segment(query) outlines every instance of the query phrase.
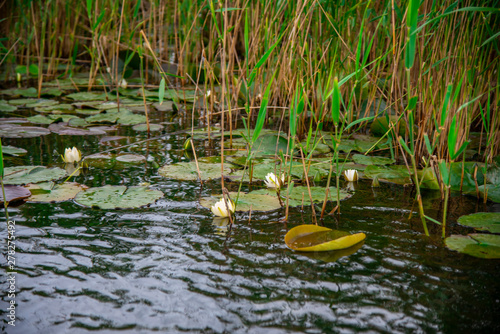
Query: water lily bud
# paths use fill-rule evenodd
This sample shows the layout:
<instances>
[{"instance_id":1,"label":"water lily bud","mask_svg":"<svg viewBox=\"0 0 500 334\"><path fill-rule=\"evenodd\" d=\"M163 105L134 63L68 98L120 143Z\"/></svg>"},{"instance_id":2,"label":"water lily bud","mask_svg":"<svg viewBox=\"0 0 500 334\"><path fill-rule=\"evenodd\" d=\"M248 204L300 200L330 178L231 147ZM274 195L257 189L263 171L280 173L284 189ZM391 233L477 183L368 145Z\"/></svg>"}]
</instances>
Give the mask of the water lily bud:
<instances>
[{"instance_id":1,"label":"water lily bud","mask_svg":"<svg viewBox=\"0 0 500 334\"><path fill-rule=\"evenodd\" d=\"M124 89L126 89L128 85L127 81L124 79L122 79L119 84L120 87Z\"/></svg>"},{"instance_id":2,"label":"water lily bud","mask_svg":"<svg viewBox=\"0 0 500 334\"><path fill-rule=\"evenodd\" d=\"M216 216L221 217L228 217L233 214L235 210L235 206L233 201L229 199L227 202L227 206L226 208L226 203L223 198L222 199L215 203L211 208L212 213Z\"/></svg>"},{"instance_id":3,"label":"water lily bud","mask_svg":"<svg viewBox=\"0 0 500 334\"><path fill-rule=\"evenodd\" d=\"M22 78L21 73L16 73L17 75L17 82L21 82Z\"/></svg>"},{"instance_id":4,"label":"water lily bud","mask_svg":"<svg viewBox=\"0 0 500 334\"><path fill-rule=\"evenodd\" d=\"M282 184L284 184L284 177L283 173L280 179L273 173L268 173L266 176L264 181L266 185L268 188L272 188L279 189Z\"/></svg>"},{"instance_id":5,"label":"water lily bud","mask_svg":"<svg viewBox=\"0 0 500 334\"><path fill-rule=\"evenodd\" d=\"M205 95L206 98L210 97L211 93L211 90L207 90L206 94Z\"/></svg>"},{"instance_id":6,"label":"water lily bud","mask_svg":"<svg viewBox=\"0 0 500 334\"><path fill-rule=\"evenodd\" d=\"M64 156L62 156L64 162L67 163L73 163L81 161L81 152L75 147L71 148L66 148L65 151Z\"/></svg>"},{"instance_id":7,"label":"water lily bud","mask_svg":"<svg viewBox=\"0 0 500 334\"><path fill-rule=\"evenodd\" d=\"M346 180L351 182L353 181L357 181L358 179L358 174L357 170L350 169L345 171L344 174Z\"/></svg>"},{"instance_id":8,"label":"water lily bud","mask_svg":"<svg viewBox=\"0 0 500 334\"><path fill-rule=\"evenodd\" d=\"M374 177L373 181L372 179L372 185L370 186L375 187L380 187L380 183L379 182L378 177Z\"/></svg>"}]
</instances>

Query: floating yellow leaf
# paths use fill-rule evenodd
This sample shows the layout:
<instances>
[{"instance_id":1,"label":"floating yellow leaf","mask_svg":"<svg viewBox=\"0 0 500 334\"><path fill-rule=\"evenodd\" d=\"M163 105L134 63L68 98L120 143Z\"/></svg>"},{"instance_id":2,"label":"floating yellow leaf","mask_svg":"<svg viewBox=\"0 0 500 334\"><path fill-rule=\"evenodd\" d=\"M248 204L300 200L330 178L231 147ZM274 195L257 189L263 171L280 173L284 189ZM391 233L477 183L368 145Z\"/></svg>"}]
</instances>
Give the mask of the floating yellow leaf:
<instances>
[{"instance_id":1,"label":"floating yellow leaf","mask_svg":"<svg viewBox=\"0 0 500 334\"><path fill-rule=\"evenodd\" d=\"M318 251L327 251L338 250L348 248L360 242L366 238L365 233L359 233L351 235L346 232L331 229L315 225L301 225L291 229L285 236L285 242L289 248L299 251L309 252Z\"/></svg>"}]
</instances>

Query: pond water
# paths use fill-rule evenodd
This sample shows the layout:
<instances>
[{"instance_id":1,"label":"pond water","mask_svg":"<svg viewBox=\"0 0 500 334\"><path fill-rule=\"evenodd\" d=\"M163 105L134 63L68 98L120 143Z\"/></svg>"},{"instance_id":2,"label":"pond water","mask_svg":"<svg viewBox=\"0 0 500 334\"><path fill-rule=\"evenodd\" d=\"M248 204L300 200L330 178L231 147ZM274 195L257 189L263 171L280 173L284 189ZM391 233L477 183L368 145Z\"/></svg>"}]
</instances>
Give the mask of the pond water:
<instances>
[{"instance_id":1,"label":"pond water","mask_svg":"<svg viewBox=\"0 0 500 334\"><path fill-rule=\"evenodd\" d=\"M140 164L126 165L117 170L90 168L71 180L88 186L121 185L131 186L149 182L152 188L163 191L164 197L148 207L122 210L102 210L83 207L72 201L57 203L25 203L9 208L10 220L15 221L16 253L16 327L7 325L7 284L2 280L0 311L2 332L12 333L117 333L183 332L208 333L399 333L414 332L474 333L499 331L500 293L500 261L479 259L449 250L442 245L439 226L430 226L431 238L425 237L413 203L410 188L382 182L379 188L371 188L371 182L362 180L355 184L353 196L341 202L341 216L327 216L320 224L351 233L364 232L368 237L358 250L351 255L338 253L299 253L288 249L284 242L285 233L294 226L312 223L310 208L293 208L287 223L283 223L284 211L237 213L234 226L230 229L216 225L210 211L199 204L200 197L221 193L220 179L207 182L201 187L198 182L169 179L158 174L158 166L188 159L182 148L186 134L171 134L191 122L160 113L152 115L153 122L165 124L162 138L121 149L117 152L144 154L148 160ZM60 155L66 147L77 146L87 155L146 138L146 135L123 126L108 135L125 135L121 141L99 141L103 136L62 136L55 134L29 139L3 139L2 143L28 149L26 156L6 158L6 166L29 165L60 166ZM499 205L477 203L476 198L454 195L450 204L450 232L464 233L469 231L454 224L461 214L479 211L500 211ZM434 217L439 217L439 192L424 192L425 212ZM207 140L195 140L195 146L200 155L218 154ZM1 223L0 230L2 250L7 243L7 224ZM230 191L237 191L238 182L225 182ZM2 256L2 274L6 273L5 260ZM253 187L264 187L261 181Z\"/></svg>"}]
</instances>

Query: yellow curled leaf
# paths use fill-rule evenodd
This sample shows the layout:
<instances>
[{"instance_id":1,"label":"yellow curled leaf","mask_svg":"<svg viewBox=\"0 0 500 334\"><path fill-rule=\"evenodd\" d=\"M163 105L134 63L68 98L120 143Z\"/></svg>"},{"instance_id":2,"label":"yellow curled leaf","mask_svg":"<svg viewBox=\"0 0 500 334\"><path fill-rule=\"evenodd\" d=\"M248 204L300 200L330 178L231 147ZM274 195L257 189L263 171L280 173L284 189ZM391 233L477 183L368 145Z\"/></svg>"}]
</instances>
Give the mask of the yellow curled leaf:
<instances>
[{"instance_id":1,"label":"yellow curled leaf","mask_svg":"<svg viewBox=\"0 0 500 334\"><path fill-rule=\"evenodd\" d=\"M291 229L285 236L285 242L289 248L299 251L310 252L338 250L348 248L360 242L366 238L365 233L359 233L351 235L346 232L334 230L328 228L315 225L301 225Z\"/></svg>"}]
</instances>

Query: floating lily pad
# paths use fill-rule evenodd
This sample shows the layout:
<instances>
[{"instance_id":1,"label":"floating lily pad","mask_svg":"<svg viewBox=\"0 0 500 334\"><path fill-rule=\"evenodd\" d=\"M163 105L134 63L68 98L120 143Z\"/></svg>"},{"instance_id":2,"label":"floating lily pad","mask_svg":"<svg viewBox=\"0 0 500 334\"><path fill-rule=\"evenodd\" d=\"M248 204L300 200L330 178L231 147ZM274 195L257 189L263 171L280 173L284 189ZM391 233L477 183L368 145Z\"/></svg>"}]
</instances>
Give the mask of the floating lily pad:
<instances>
[{"instance_id":1,"label":"floating lily pad","mask_svg":"<svg viewBox=\"0 0 500 334\"><path fill-rule=\"evenodd\" d=\"M85 120L89 123L114 123L118 120L119 114L117 113L110 113L104 112L106 113L101 113L91 116L87 117Z\"/></svg>"},{"instance_id":2,"label":"floating lily pad","mask_svg":"<svg viewBox=\"0 0 500 334\"><path fill-rule=\"evenodd\" d=\"M305 186L294 186L289 196L289 206L295 207L296 206L306 205L310 205L310 200L308 188ZM320 187L312 187L310 188L312 200L315 203L323 203L325 198L325 194L326 188ZM331 201L337 201L337 187L330 187L329 191L328 200ZM345 199L352 196L344 190L339 190L339 194L340 200ZM286 187L281 192L282 197L286 196Z\"/></svg>"},{"instance_id":3,"label":"floating lily pad","mask_svg":"<svg viewBox=\"0 0 500 334\"><path fill-rule=\"evenodd\" d=\"M17 156L26 154L27 152L25 149L6 145L8 146L2 146L2 151L4 155L6 155Z\"/></svg>"},{"instance_id":4,"label":"floating lily pad","mask_svg":"<svg viewBox=\"0 0 500 334\"><path fill-rule=\"evenodd\" d=\"M116 160L120 162L127 163L140 163L146 161L146 157L142 155L136 154L123 154L125 155L120 155L116 157Z\"/></svg>"},{"instance_id":5,"label":"floating lily pad","mask_svg":"<svg viewBox=\"0 0 500 334\"><path fill-rule=\"evenodd\" d=\"M236 206L236 212L260 211L270 211L275 210L281 208L278 198L275 196L271 196L267 194L261 194L254 192L248 193L248 194L240 192ZM200 204L204 207L208 209L217 202L220 198L214 196L210 197L200 199ZM237 192L231 192L230 196L233 201L235 201L237 197Z\"/></svg>"},{"instance_id":6,"label":"floating lily pad","mask_svg":"<svg viewBox=\"0 0 500 334\"><path fill-rule=\"evenodd\" d=\"M78 116L72 115L46 115L48 116L40 115L34 115L36 116L28 117L28 121L31 123L38 124L50 124L57 121L66 122L67 122L71 119L78 118Z\"/></svg>"},{"instance_id":7,"label":"floating lily pad","mask_svg":"<svg viewBox=\"0 0 500 334\"><path fill-rule=\"evenodd\" d=\"M25 106L25 105L36 101L38 99L30 98L23 98L21 99L15 99L9 100L9 102L8 103L15 106ZM1 102L6 102L4 101L3 101Z\"/></svg>"},{"instance_id":8,"label":"floating lily pad","mask_svg":"<svg viewBox=\"0 0 500 334\"><path fill-rule=\"evenodd\" d=\"M173 110L173 102L171 101L164 101L160 106L160 103L158 102L153 103L153 105L157 110L162 112L167 111Z\"/></svg>"},{"instance_id":9,"label":"floating lily pad","mask_svg":"<svg viewBox=\"0 0 500 334\"><path fill-rule=\"evenodd\" d=\"M66 97L71 99L75 101L102 101L106 100L107 96L103 93L89 92L77 92L79 93L74 93L66 95Z\"/></svg>"},{"instance_id":10,"label":"floating lily pad","mask_svg":"<svg viewBox=\"0 0 500 334\"><path fill-rule=\"evenodd\" d=\"M371 125L370 129L373 134L377 136L382 136L386 134L390 127L386 116L382 116L375 119ZM402 118L397 125L399 117L395 116L389 116L389 121L395 126L397 131L399 135L404 136L405 133L406 123Z\"/></svg>"},{"instance_id":11,"label":"floating lily pad","mask_svg":"<svg viewBox=\"0 0 500 334\"><path fill-rule=\"evenodd\" d=\"M462 216L458 218L458 222L462 225L469 226L474 228L480 230L488 231L492 233L500 233L500 213L494 212L481 212L472 214Z\"/></svg>"},{"instance_id":12,"label":"floating lily pad","mask_svg":"<svg viewBox=\"0 0 500 334\"><path fill-rule=\"evenodd\" d=\"M31 97L38 97L38 92L36 88L32 87L28 88L14 88L0 91L0 93L11 96L20 96L28 98Z\"/></svg>"},{"instance_id":13,"label":"floating lily pad","mask_svg":"<svg viewBox=\"0 0 500 334\"><path fill-rule=\"evenodd\" d=\"M494 184L487 184L485 188L485 185L479 186L478 188L484 198L485 192L486 190L487 192L487 199L497 203L500 203L500 184L492 185Z\"/></svg>"},{"instance_id":14,"label":"floating lily pad","mask_svg":"<svg viewBox=\"0 0 500 334\"><path fill-rule=\"evenodd\" d=\"M44 128L39 127L23 126L16 124L0 124L0 137L9 138L31 138L46 135L50 133L50 131Z\"/></svg>"},{"instance_id":15,"label":"floating lily pad","mask_svg":"<svg viewBox=\"0 0 500 334\"><path fill-rule=\"evenodd\" d=\"M141 114L136 114L129 112L122 112L122 110L119 114L118 123L122 125L134 125L144 123L147 121L146 116Z\"/></svg>"},{"instance_id":16,"label":"floating lily pad","mask_svg":"<svg viewBox=\"0 0 500 334\"><path fill-rule=\"evenodd\" d=\"M366 165L387 165L395 163L395 160L390 158L385 157L373 156L368 156L357 154L353 154L352 158L356 163Z\"/></svg>"},{"instance_id":17,"label":"floating lily pad","mask_svg":"<svg viewBox=\"0 0 500 334\"><path fill-rule=\"evenodd\" d=\"M450 249L476 257L488 259L496 259L500 258L500 235L486 234L470 234L466 236L458 235L452 235L445 239L446 246Z\"/></svg>"},{"instance_id":18,"label":"floating lily pad","mask_svg":"<svg viewBox=\"0 0 500 334\"><path fill-rule=\"evenodd\" d=\"M58 114L74 110L74 107L70 104L58 104L56 105L49 106L43 107L37 107L36 106L35 111L43 113L51 113Z\"/></svg>"},{"instance_id":19,"label":"floating lily pad","mask_svg":"<svg viewBox=\"0 0 500 334\"><path fill-rule=\"evenodd\" d=\"M84 128L89 126L92 125L85 120L85 119L77 117L75 117L68 120L68 126L73 127L77 127Z\"/></svg>"},{"instance_id":20,"label":"floating lily pad","mask_svg":"<svg viewBox=\"0 0 500 334\"><path fill-rule=\"evenodd\" d=\"M280 136L274 135L261 135L254 144L252 148L252 152L255 156L270 155L278 155L281 150L286 155L288 143L287 139Z\"/></svg>"},{"instance_id":21,"label":"floating lily pad","mask_svg":"<svg viewBox=\"0 0 500 334\"><path fill-rule=\"evenodd\" d=\"M76 113L83 115L95 115L99 114L104 111L103 110L95 109L76 109Z\"/></svg>"},{"instance_id":22,"label":"floating lily pad","mask_svg":"<svg viewBox=\"0 0 500 334\"><path fill-rule=\"evenodd\" d=\"M51 131L60 135L99 135L106 134L106 133L103 129L93 128L84 129L67 126L67 123L54 123L56 124L51 124L48 129Z\"/></svg>"},{"instance_id":23,"label":"floating lily pad","mask_svg":"<svg viewBox=\"0 0 500 334\"><path fill-rule=\"evenodd\" d=\"M43 166L19 166L15 167L9 167L5 168L5 173L4 184L12 184L19 185L31 183L35 183L56 180L66 176L66 171L60 168L47 168Z\"/></svg>"},{"instance_id":24,"label":"floating lily pad","mask_svg":"<svg viewBox=\"0 0 500 334\"><path fill-rule=\"evenodd\" d=\"M143 186L125 187L127 186L112 186L108 185L102 187L92 188L79 192L75 198L75 202L81 205L91 207L95 207L103 209L115 209L119 208L123 209L130 208L136 208L154 203L157 200L163 197L163 193L158 190L153 190Z\"/></svg>"},{"instance_id":25,"label":"floating lily pad","mask_svg":"<svg viewBox=\"0 0 500 334\"><path fill-rule=\"evenodd\" d=\"M25 107L30 108L43 107L47 107L57 105L59 104L59 102L54 100L46 99L40 99L36 100L26 104Z\"/></svg>"},{"instance_id":26,"label":"floating lily pad","mask_svg":"<svg viewBox=\"0 0 500 334\"><path fill-rule=\"evenodd\" d=\"M404 184L411 183L410 175L407 170L406 166L398 165L390 166L386 166L368 165L364 171L365 176L372 179L376 177L380 180L386 180L386 181L398 184Z\"/></svg>"},{"instance_id":27,"label":"floating lily pad","mask_svg":"<svg viewBox=\"0 0 500 334\"><path fill-rule=\"evenodd\" d=\"M23 187L17 186L10 186L6 185L5 187L4 185L6 200L7 198L7 202L14 202L28 197L31 196L31 192L27 189ZM0 192L0 204L3 204L4 202L3 192L1 190Z\"/></svg>"},{"instance_id":28,"label":"floating lily pad","mask_svg":"<svg viewBox=\"0 0 500 334\"><path fill-rule=\"evenodd\" d=\"M147 124L137 124L132 127L133 130L140 132L144 132L148 131ZM150 124L150 131L153 132L161 131L163 128L163 126L159 124Z\"/></svg>"},{"instance_id":29,"label":"floating lily pad","mask_svg":"<svg viewBox=\"0 0 500 334\"><path fill-rule=\"evenodd\" d=\"M30 202L60 202L69 200L74 198L80 191L89 188L83 185L76 183L70 182L66 182L62 184L57 184L57 185L53 182L43 182L45 183L30 184L25 187L30 191L32 195L29 199Z\"/></svg>"},{"instance_id":30,"label":"floating lily pad","mask_svg":"<svg viewBox=\"0 0 500 334\"><path fill-rule=\"evenodd\" d=\"M193 160L192 162L181 162L173 164L163 166L158 170L159 174L165 177L181 180L191 180L193 181L198 179L198 174L196 164ZM218 163L207 163L199 162L199 167L202 180L216 179L221 177L221 165ZM224 174L229 175L232 171L226 163L224 166Z\"/></svg>"},{"instance_id":31,"label":"floating lily pad","mask_svg":"<svg viewBox=\"0 0 500 334\"><path fill-rule=\"evenodd\" d=\"M0 101L0 112L9 112L16 111L17 109L17 107L13 105L8 104L6 101Z\"/></svg>"},{"instance_id":32,"label":"floating lily pad","mask_svg":"<svg viewBox=\"0 0 500 334\"><path fill-rule=\"evenodd\" d=\"M363 233L359 233L351 235L346 232L334 230L324 227L316 225L301 225L291 229L285 236L285 242L289 248L299 251L308 252L319 252L346 249L364 240L367 236Z\"/></svg>"}]
</instances>

